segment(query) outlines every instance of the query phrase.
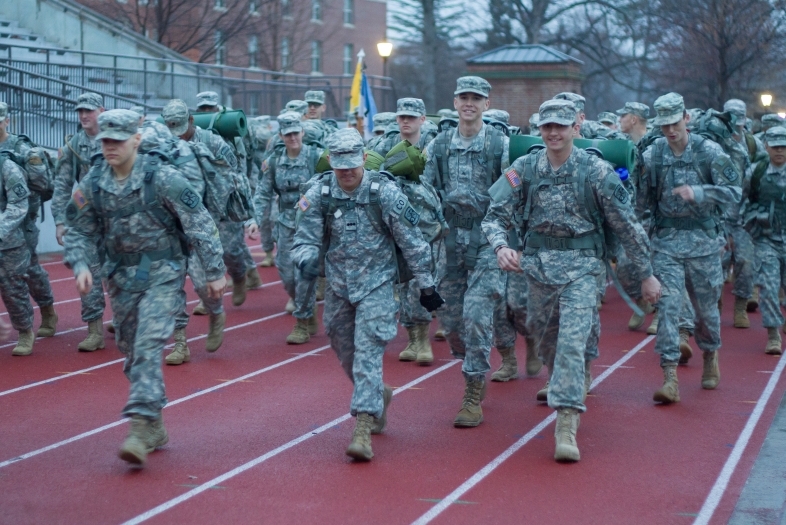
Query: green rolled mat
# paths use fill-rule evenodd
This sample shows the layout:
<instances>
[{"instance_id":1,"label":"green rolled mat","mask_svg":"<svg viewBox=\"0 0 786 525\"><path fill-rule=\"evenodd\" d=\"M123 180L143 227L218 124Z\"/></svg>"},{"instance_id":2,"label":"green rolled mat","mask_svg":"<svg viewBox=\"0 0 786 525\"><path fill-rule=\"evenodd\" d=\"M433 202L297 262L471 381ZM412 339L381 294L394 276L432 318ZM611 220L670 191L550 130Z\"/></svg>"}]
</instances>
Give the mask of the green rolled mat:
<instances>
[{"instance_id":1,"label":"green rolled mat","mask_svg":"<svg viewBox=\"0 0 786 525\"><path fill-rule=\"evenodd\" d=\"M397 176L401 176L418 183L420 176L424 171L426 159L423 153L404 139L391 149L385 157L384 169Z\"/></svg>"},{"instance_id":2,"label":"green rolled mat","mask_svg":"<svg viewBox=\"0 0 786 525\"><path fill-rule=\"evenodd\" d=\"M373 171L378 171L384 162L384 157L372 150L365 150L367 156L364 168ZM315 173L322 173L326 171L330 171L332 169L328 159L329 151L325 149L319 159L315 167Z\"/></svg>"},{"instance_id":3,"label":"green rolled mat","mask_svg":"<svg viewBox=\"0 0 786 525\"><path fill-rule=\"evenodd\" d=\"M632 141L624 140L594 140L580 139L576 138L574 141L574 146L584 149L591 148L595 148L600 151L604 159L611 163L615 167L626 167L631 173L634 169L635 165L635 146ZM543 144L542 138L533 136L517 135L510 136L509 157L511 164L518 158L525 155L531 146L538 144Z\"/></svg>"},{"instance_id":4,"label":"green rolled mat","mask_svg":"<svg viewBox=\"0 0 786 525\"><path fill-rule=\"evenodd\" d=\"M247 120L243 110L227 110L225 109L219 112L215 112L193 113L194 124L203 129L208 129L212 126L215 131L224 138L230 139L237 137L243 137L248 133ZM165 124L163 119L160 115L156 120L160 123Z\"/></svg>"}]
</instances>

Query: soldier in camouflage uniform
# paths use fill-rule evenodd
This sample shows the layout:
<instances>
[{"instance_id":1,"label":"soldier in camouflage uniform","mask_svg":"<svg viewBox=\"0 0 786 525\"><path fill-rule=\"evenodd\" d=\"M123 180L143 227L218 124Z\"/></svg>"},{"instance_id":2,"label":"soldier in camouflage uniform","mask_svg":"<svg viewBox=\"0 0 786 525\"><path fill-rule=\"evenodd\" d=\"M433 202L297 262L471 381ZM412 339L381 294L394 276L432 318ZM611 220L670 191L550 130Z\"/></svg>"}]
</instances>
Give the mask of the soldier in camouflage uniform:
<instances>
[{"instance_id":1,"label":"soldier in camouflage uniform","mask_svg":"<svg viewBox=\"0 0 786 525\"><path fill-rule=\"evenodd\" d=\"M385 345L396 336L396 304L393 294L397 271L396 257L391 247L391 240L399 246L421 289L421 302L429 311L438 308L442 301L435 289L431 271L431 250L416 225L420 218L396 185L363 169L365 158L363 139L356 130L344 129L336 132L329 138L330 163L335 172L327 184L315 184L299 201L299 220L294 243L294 259L306 279L313 279L319 274L320 254L324 254L325 275L331 284L326 293L324 316L325 329L344 370L354 385L350 411L357 419L352 441L346 452L355 459L368 461L373 457L370 434L382 432L386 423L386 411L392 397L392 389L382 383L382 361ZM323 251L323 240L328 242Z\"/></svg>"},{"instance_id":2,"label":"soldier in camouflage uniform","mask_svg":"<svg viewBox=\"0 0 786 525\"><path fill-rule=\"evenodd\" d=\"M768 129L772 127L784 125L784 119L780 117L777 113L769 113L771 114L766 114L761 117L761 131L755 134L754 136L761 141L764 141L764 135Z\"/></svg>"},{"instance_id":3,"label":"soldier in camouflage uniform","mask_svg":"<svg viewBox=\"0 0 786 525\"><path fill-rule=\"evenodd\" d=\"M318 124L325 138L332 133L336 130L322 119L327 108L325 104L325 92L320 90L310 90L305 93L304 101L309 105L305 116L308 121Z\"/></svg>"},{"instance_id":4,"label":"soldier in camouflage uniform","mask_svg":"<svg viewBox=\"0 0 786 525\"><path fill-rule=\"evenodd\" d=\"M261 165L268 156L266 149L268 143L273 135L270 125L270 116L260 116L249 120L249 134L255 144L253 149L254 160L255 180L257 185L262 174ZM270 206L267 211L267 215L262 216L262 223L258 225L260 233L261 245L265 257L260 261L259 266L265 267L269 267L273 266L273 252L275 244L275 238L273 232L273 227L276 222L277 206Z\"/></svg>"},{"instance_id":5,"label":"soldier in camouflage uniform","mask_svg":"<svg viewBox=\"0 0 786 525\"><path fill-rule=\"evenodd\" d=\"M173 135L188 142L200 142L207 146L214 158L229 165L230 169L237 170L239 165L238 161L228 143L217 134L200 128L193 124L193 118L183 100L176 99L169 102L162 110L162 117ZM235 306L242 305L246 297L246 282L247 271L256 269L248 267L245 253L248 249L244 239L244 230L242 224L214 217L221 237L224 261L233 283L232 301ZM206 305L200 303L194 310L194 314L200 315L211 314L216 317L220 312L207 309ZM179 132L185 129L183 133Z\"/></svg>"},{"instance_id":6,"label":"soldier in camouflage uniform","mask_svg":"<svg viewBox=\"0 0 786 525\"><path fill-rule=\"evenodd\" d=\"M168 166L159 164L156 156L136 154L141 137L138 133L138 116L129 110L110 110L99 116L100 140L105 161L95 165L79 185L65 211L67 226L65 259L73 269L78 291L85 295L94 283L89 265L95 237L100 235L106 250L106 260L103 267L116 326L116 340L119 350L126 356L124 371L131 384L129 399L122 414L131 418L130 431L119 452L120 458L133 464L144 464L147 454L168 441L160 412L166 403L161 362L164 345L172 333L185 279L187 262L183 246L186 242L196 250L206 274L211 296L220 298L226 285L220 240L214 222L195 191L178 171ZM152 180L145 176L153 172Z\"/></svg>"},{"instance_id":7,"label":"soldier in camouflage uniform","mask_svg":"<svg viewBox=\"0 0 786 525\"><path fill-rule=\"evenodd\" d=\"M444 254L439 262L445 267L440 273L445 275L438 286L448 305L438 313L453 355L464 360L462 370L465 381L465 393L461 409L454 420L455 427L476 427L484 420L480 403L485 394L486 374L490 369L489 356L493 337L497 348L503 356L514 353L514 348L502 346L500 330L506 314L505 302L506 274L497 266L496 259L479 226L490 202L489 189L508 164L509 142L503 132L483 122L481 113L488 109L490 84L479 76L459 77L454 95L454 106L459 112L458 127L441 132L429 145L426 152L427 163L421 180L435 188L440 195L445 218L451 227L444 241Z\"/></svg>"},{"instance_id":8,"label":"soldier in camouflage uniform","mask_svg":"<svg viewBox=\"0 0 786 525\"><path fill-rule=\"evenodd\" d=\"M657 301L661 285L652 275L647 237L635 216L628 193L609 164L573 146L573 134L579 130L574 103L566 100L549 100L540 105L540 129L547 146L545 150L517 159L490 190L492 201L483 223L483 230L496 254L499 266L508 271L525 273L528 286L528 326L539 344L540 352L553 376L547 397L549 406L557 411L555 459L559 461L578 461L580 456L576 441L580 413L585 411L588 336L598 315L595 305L599 275L603 273L604 239L603 229L608 228L616 234L637 268L643 294L651 301ZM523 218L523 253L509 248L509 236L515 225L514 214ZM594 201L593 211L584 203ZM586 192L592 192L585 200L581 196Z\"/></svg>"},{"instance_id":9,"label":"soldier in camouflage uniform","mask_svg":"<svg viewBox=\"0 0 786 525\"><path fill-rule=\"evenodd\" d=\"M38 213L42 206L41 195L29 188L30 193L28 213L22 225L27 246L30 256L30 265L24 275L31 295L40 308L42 320L36 335L40 337L51 337L55 335L58 318L53 306L54 300L48 274L40 264L37 253L39 230L36 224ZM47 177L46 173L49 169L48 157L43 149L35 146L26 136L9 133L8 128L10 121L7 103L0 102L0 154L5 151L10 152L23 170L29 174L40 170L44 172L43 177Z\"/></svg>"},{"instance_id":10,"label":"soldier in camouflage uniform","mask_svg":"<svg viewBox=\"0 0 786 525\"><path fill-rule=\"evenodd\" d=\"M0 154L0 295L8 313L13 328L19 333L18 342L12 352L13 355L24 356L32 353L35 336L32 331L33 323L33 311L29 296L29 289L25 278L30 262L30 255L24 233L23 226L28 214L30 193L24 172L21 167L7 156Z\"/></svg>"},{"instance_id":11,"label":"soldier in camouflage uniform","mask_svg":"<svg viewBox=\"0 0 786 525\"><path fill-rule=\"evenodd\" d=\"M531 116L528 122L530 130L528 135L535 136L540 136L540 133L538 129L539 120L539 114L534 112Z\"/></svg>"},{"instance_id":12,"label":"soldier in camouflage uniform","mask_svg":"<svg viewBox=\"0 0 786 525\"><path fill-rule=\"evenodd\" d=\"M743 188L747 194L745 226L752 236L755 252L755 274L761 287L760 298L763 326L768 330L768 340L765 347L765 353L772 355L781 355L783 351L779 327L785 323L779 301L779 291L786 286L786 205L786 127L775 126L767 129L763 136L769 160L760 160L752 165L748 174L749 188Z\"/></svg>"},{"instance_id":13,"label":"soldier in camouflage uniform","mask_svg":"<svg viewBox=\"0 0 786 525\"><path fill-rule=\"evenodd\" d=\"M376 114L372 117L373 131L372 130L373 137L366 143L366 148L370 150L375 150L376 147L383 138L386 133L391 127L396 125L396 114L391 112L381 112Z\"/></svg>"},{"instance_id":14,"label":"soldier in camouflage uniform","mask_svg":"<svg viewBox=\"0 0 786 525\"><path fill-rule=\"evenodd\" d=\"M598 122L612 130L618 130L618 121L617 117L614 113L610 112L601 112L598 116Z\"/></svg>"},{"instance_id":15,"label":"soldier in camouflage uniform","mask_svg":"<svg viewBox=\"0 0 786 525\"><path fill-rule=\"evenodd\" d=\"M664 384L653 396L654 402L671 403L680 401L676 367L681 357L678 329L678 321L686 289L696 313L696 341L704 356L702 389L715 389L719 383L718 350L721 346L719 313L717 305L721 295L723 276L720 253L725 244L721 210L737 204L741 199L740 175L732 161L715 142L687 132L689 119L682 97L674 92L657 98L654 105L657 114L654 124L661 127L664 137L658 139L644 152L642 177L637 190L637 205L642 215L646 209L651 213L654 230L652 241L654 274L663 284L663 295L658 305L659 317L656 345L664 375Z\"/></svg>"},{"instance_id":16,"label":"soldier in camouflage uniform","mask_svg":"<svg viewBox=\"0 0 786 525\"><path fill-rule=\"evenodd\" d=\"M647 133L646 123L650 113L650 108L645 104L638 102L626 102L623 108L616 111L616 113L619 117L619 127L621 132L627 135L634 144L638 144L639 140Z\"/></svg>"},{"instance_id":17,"label":"soldier in camouflage uniform","mask_svg":"<svg viewBox=\"0 0 786 525\"><path fill-rule=\"evenodd\" d=\"M435 128L427 133L423 133L423 127L426 121L425 105L421 99L415 98L402 98L397 101L397 111L395 115L396 126L391 128L377 144L373 149L383 157L401 141L406 140L412 145L423 151L436 134Z\"/></svg>"},{"instance_id":18,"label":"soldier in camouflage uniform","mask_svg":"<svg viewBox=\"0 0 786 525\"><path fill-rule=\"evenodd\" d=\"M63 247L63 239L66 232L65 221L65 209L75 184L79 183L90 168L90 162L93 155L100 152L100 144L95 137L98 133L97 117L104 111L102 95L94 93L84 93L78 97L76 108L82 128L77 134L67 139L66 144L60 150L56 170L51 208L56 226L57 242ZM98 238L89 254L89 264L95 284L86 295L81 296L81 319L88 324L88 335L78 346L78 351L93 351L104 348L103 315L106 304L100 277L101 262L99 254L103 251Z\"/></svg>"},{"instance_id":19,"label":"soldier in camouflage uniform","mask_svg":"<svg viewBox=\"0 0 786 525\"><path fill-rule=\"evenodd\" d=\"M263 284L259 275L256 263L245 241L242 224L229 221L223 221L217 224L222 235L222 242L225 254L243 261L246 269L244 278L239 284L233 276L233 305L240 306L245 300L245 289L259 289ZM247 178L251 177L251 164L253 159L250 159L243 140L238 136L233 139L222 139L231 147L237 162L237 170ZM197 93L197 112L208 112L213 113L226 109L219 104L219 98L217 93L212 91Z\"/></svg>"},{"instance_id":20,"label":"soldier in camouflage uniform","mask_svg":"<svg viewBox=\"0 0 786 525\"><path fill-rule=\"evenodd\" d=\"M322 152L319 148L303 144L303 128L298 112L287 112L278 116L279 134L287 147L279 154L275 153L263 163L262 175L254 197L254 207L257 218L257 222L261 222L277 196L279 207L277 229L278 249L276 255L276 265L287 292L296 307L292 314L296 319L296 326L286 339L288 344L302 344L308 342L317 330L314 289L296 271L292 250L296 225L296 205L300 196L300 187L314 176L316 165ZM248 232L255 237L259 227L254 223Z\"/></svg>"}]
</instances>

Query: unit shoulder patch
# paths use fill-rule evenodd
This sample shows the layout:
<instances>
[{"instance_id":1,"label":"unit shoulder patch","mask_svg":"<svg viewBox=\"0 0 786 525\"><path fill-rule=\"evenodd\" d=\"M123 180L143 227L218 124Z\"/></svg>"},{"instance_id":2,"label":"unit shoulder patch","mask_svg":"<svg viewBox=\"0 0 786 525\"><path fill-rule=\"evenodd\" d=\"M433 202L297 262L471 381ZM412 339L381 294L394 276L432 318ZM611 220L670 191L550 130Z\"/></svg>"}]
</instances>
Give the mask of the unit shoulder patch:
<instances>
[{"instance_id":1,"label":"unit shoulder patch","mask_svg":"<svg viewBox=\"0 0 786 525\"><path fill-rule=\"evenodd\" d=\"M408 205L402 216L413 226L417 226L420 220L420 216L411 205Z\"/></svg>"},{"instance_id":2,"label":"unit shoulder patch","mask_svg":"<svg viewBox=\"0 0 786 525\"><path fill-rule=\"evenodd\" d=\"M505 177L508 181L513 189L521 186L521 180L518 174L514 168L509 168L505 173Z\"/></svg>"},{"instance_id":3,"label":"unit shoulder patch","mask_svg":"<svg viewBox=\"0 0 786 525\"><path fill-rule=\"evenodd\" d=\"M180 194L179 200L190 209L194 209L200 203L200 199L198 195L190 188L184 188Z\"/></svg>"}]
</instances>

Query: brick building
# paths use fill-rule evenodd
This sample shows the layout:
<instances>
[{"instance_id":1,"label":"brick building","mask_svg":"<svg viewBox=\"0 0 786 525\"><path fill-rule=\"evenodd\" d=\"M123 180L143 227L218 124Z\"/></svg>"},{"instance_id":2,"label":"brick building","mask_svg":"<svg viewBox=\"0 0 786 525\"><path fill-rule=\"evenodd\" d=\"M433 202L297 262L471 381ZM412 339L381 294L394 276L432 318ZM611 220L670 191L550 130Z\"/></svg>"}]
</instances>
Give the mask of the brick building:
<instances>
[{"instance_id":1,"label":"brick building","mask_svg":"<svg viewBox=\"0 0 786 525\"><path fill-rule=\"evenodd\" d=\"M537 112L541 103L561 92L568 91L580 94L582 77L581 71L582 61L547 46L537 44L533 45L507 45L467 59L468 74L480 76L488 80L492 87L490 95L491 107L508 111L511 117L511 124L523 127L527 126L530 115Z\"/></svg>"},{"instance_id":2,"label":"brick building","mask_svg":"<svg viewBox=\"0 0 786 525\"><path fill-rule=\"evenodd\" d=\"M213 64L317 75L353 75L358 50L365 49L368 75L381 75L383 66L375 45L386 38L387 0L193 0L187 3L180 0L78 0L84 5L176 50L192 60ZM160 15L167 7L175 12L167 18Z\"/></svg>"}]
</instances>

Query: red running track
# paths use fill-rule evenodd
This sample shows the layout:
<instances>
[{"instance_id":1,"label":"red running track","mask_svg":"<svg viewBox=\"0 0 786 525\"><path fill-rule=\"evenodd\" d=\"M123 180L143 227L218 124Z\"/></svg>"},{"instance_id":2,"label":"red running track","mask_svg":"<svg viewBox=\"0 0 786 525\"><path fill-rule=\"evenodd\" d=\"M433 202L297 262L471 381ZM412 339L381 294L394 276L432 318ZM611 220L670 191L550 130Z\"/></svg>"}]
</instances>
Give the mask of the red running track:
<instances>
[{"instance_id":1,"label":"red running track","mask_svg":"<svg viewBox=\"0 0 786 525\"><path fill-rule=\"evenodd\" d=\"M344 454L355 421L347 416L351 387L321 332L304 346L284 344L294 320L282 311L287 298L274 269L260 269L266 288L250 292L242 308L227 304L228 320L224 346L215 354L204 353L205 318L194 317L188 329L192 362L164 369L170 403L163 412L171 443L149 456L145 470L133 470L115 456L128 428L119 415L129 390L113 340L107 338L107 349L89 354L74 351L85 333L79 315L79 302L69 272L56 260L46 267L53 280L60 318L57 337L37 341L32 357L11 357L12 342L0 347L0 523L330 523L475 523L491 520L503 523L725 523L731 514L783 394L783 361L762 353L766 338L758 313L750 315L754 328L739 331L731 327L731 307L724 313L720 387L713 392L700 389L701 355L679 370L682 402L670 407L655 406L650 399L662 377L651 339L626 329L629 312L612 289L602 312L601 356L592 367L596 382L577 436L583 460L570 466L553 462L553 411L534 400L546 376L490 385L484 408L485 423L473 430L451 427L464 391L459 362L450 359L446 343L433 343L436 361L430 368L396 361L407 337L403 330L389 346L384 361L386 382L397 387L386 433L373 438L374 461L355 465ZM491 366L498 367L499 357L494 353ZM734 304L727 290L726 305Z\"/></svg>"}]
</instances>

